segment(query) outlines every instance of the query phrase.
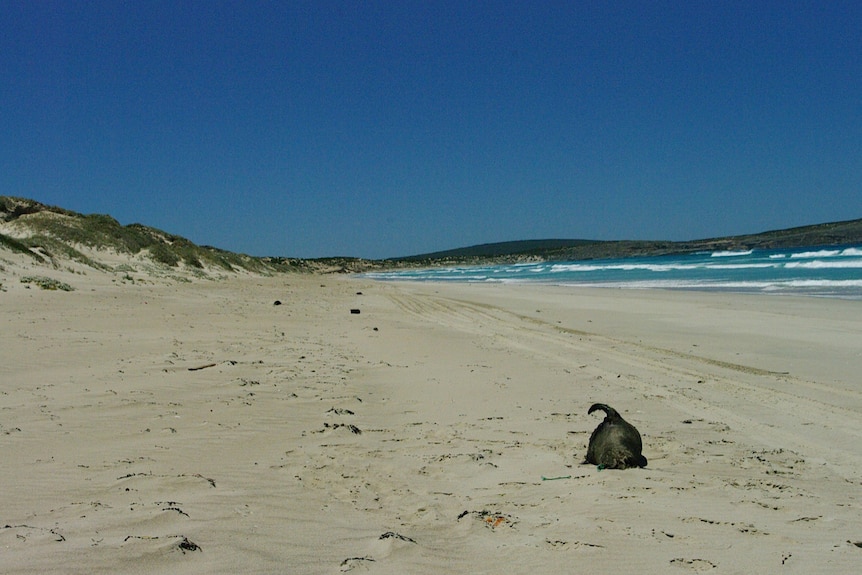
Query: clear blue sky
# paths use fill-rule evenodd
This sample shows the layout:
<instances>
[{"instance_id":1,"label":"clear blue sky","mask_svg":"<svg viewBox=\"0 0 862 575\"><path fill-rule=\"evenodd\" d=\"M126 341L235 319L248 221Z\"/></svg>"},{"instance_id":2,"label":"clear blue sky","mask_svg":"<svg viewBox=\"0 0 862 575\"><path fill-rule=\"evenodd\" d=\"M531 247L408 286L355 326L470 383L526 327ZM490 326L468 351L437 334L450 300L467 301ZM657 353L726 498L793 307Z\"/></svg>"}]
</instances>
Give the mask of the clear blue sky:
<instances>
[{"instance_id":1,"label":"clear blue sky","mask_svg":"<svg viewBox=\"0 0 862 575\"><path fill-rule=\"evenodd\" d=\"M516 239L561 238L682 240L735 234L862 217L862 2L852 1L480 2L427 0L270 2L165 1L105 2L1 0L0 17L0 194L28 197L84 213L108 213L124 224L141 222L204 244L255 255L389 257Z\"/></svg>"}]
</instances>

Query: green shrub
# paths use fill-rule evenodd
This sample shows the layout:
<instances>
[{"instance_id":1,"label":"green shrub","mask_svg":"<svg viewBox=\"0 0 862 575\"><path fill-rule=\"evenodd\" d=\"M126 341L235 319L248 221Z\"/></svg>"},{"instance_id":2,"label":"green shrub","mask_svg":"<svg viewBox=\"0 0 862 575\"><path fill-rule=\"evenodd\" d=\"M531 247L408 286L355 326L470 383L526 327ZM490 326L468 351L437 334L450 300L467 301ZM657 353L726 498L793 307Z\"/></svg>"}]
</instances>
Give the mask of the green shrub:
<instances>
[{"instance_id":1,"label":"green shrub","mask_svg":"<svg viewBox=\"0 0 862 575\"><path fill-rule=\"evenodd\" d=\"M67 284L58 280L42 276L26 276L21 278L21 283L35 284L44 290L51 290L74 291L74 288Z\"/></svg>"},{"instance_id":2,"label":"green shrub","mask_svg":"<svg viewBox=\"0 0 862 575\"><path fill-rule=\"evenodd\" d=\"M176 267L180 261L180 257L172 250L171 250L167 244L159 243L149 247L149 249L153 259L157 262L167 265L171 267Z\"/></svg>"}]
</instances>

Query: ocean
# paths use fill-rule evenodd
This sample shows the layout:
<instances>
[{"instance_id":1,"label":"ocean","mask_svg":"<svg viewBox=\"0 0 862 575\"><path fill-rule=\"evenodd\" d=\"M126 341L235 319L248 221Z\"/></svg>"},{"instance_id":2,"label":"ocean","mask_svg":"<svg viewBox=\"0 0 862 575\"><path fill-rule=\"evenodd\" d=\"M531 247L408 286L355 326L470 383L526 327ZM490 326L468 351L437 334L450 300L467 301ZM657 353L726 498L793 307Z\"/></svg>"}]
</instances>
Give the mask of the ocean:
<instances>
[{"instance_id":1,"label":"ocean","mask_svg":"<svg viewBox=\"0 0 862 575\"><path fill-rule=\"evenodd\" d=\"M363 277L380 280L454 282L539 283L565 286L640 289L707 290L852 299L862 301L862 245L763 250L701 252L691 254L580 261L563 261L481 266L462 266L366 273Z\"/></svg>"}]
</instances>

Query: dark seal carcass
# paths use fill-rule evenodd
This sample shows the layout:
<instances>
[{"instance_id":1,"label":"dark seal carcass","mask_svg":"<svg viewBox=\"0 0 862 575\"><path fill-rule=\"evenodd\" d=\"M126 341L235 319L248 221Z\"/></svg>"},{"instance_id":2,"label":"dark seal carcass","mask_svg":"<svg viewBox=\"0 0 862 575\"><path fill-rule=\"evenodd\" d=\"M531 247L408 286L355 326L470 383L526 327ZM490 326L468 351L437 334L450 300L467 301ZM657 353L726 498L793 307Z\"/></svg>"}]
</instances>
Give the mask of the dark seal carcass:
<instances>
[{"instance_id":1,"label":"dark seal carcass","mask_svg":"<svg viewBox=\"0 0 862 575\"><path fill-rule=\"evenodd\" d=\"M585 463L593 464L602 468L623 469L634 467L646 467L648 461L642 454L642 442L640 434L636 428L621 417L617 411L605 404L596 403L589 408L588 415L598 410L605 411L606 417L591 434L586 456Z\"/></svg>"}]
</instances>

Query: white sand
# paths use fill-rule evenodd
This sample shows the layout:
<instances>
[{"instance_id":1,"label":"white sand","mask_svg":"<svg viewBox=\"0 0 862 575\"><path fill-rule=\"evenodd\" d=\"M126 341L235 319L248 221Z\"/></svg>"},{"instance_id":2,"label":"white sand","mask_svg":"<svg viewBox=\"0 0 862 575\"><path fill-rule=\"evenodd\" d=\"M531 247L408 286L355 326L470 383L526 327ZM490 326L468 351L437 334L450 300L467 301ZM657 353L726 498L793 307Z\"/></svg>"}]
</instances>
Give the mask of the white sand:
<instances>
[{"instance_id":1,"label":"white sand","mask_svg":"<svg viewBox=\"0 0 862 575\"><path fill-rule=\"evenodd\" d=\"M335 276L289 276L184 282L121 280L122 274L47 272L77 288L71 293L25 288L7 258L0 301L0 569L5 573L394 573L857 573L862 559L862 430L862 302L698 293L562 289L545 287L373 283ZM649 467L615 472L581 464L590 432L602 419L586 410L593 401L608 402L642 431Z\"/></svg>"}]
</instances>

